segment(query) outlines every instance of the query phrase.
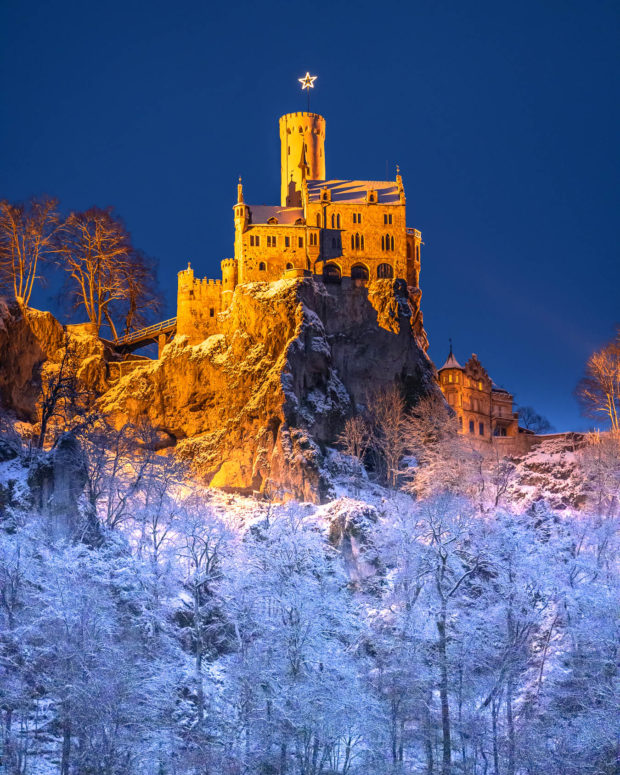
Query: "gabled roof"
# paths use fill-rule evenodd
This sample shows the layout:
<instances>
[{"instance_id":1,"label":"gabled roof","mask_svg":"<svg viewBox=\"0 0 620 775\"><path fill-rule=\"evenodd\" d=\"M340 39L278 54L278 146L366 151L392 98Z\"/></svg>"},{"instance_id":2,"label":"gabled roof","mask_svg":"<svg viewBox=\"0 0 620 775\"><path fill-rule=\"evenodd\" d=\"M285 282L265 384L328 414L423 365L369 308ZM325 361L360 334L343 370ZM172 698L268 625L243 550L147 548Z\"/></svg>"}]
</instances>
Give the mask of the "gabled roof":
<instances>
[{"instance_id":1,"label":"gabled roof","mask_svg":"<svg viewBox=\"0 0 620 775\"><path fill-rule=\"evenodd\" d=\"M377 192L377 200L379 204L400 204L400 196L397 181L333 180L307 180L309 202L313 203L320 202L321 189L328 188L331 192L331 201L349 204L366 203L366 195L368 190L373 190Z\"/></svg>"},{"instance_id":2,"label":"gabled roof","mask_svg":"<svg viewBox=\"0 0 620 775\"><path fill-rule=\"evenodd\" d=\"M437 371L441 371L445 369L452 368L463 370L465 369L458 363L451 350L446 361L442 367Z\"/></svg>"}]
</instances>

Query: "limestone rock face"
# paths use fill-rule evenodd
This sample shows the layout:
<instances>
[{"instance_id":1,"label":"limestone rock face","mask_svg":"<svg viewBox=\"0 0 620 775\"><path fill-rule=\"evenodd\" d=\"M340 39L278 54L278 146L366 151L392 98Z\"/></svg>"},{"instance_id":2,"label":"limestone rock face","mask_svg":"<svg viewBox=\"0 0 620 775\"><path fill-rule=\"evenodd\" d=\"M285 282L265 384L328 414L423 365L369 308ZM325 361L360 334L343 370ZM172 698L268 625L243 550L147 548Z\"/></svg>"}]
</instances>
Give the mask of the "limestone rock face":
<instances>
[{"instance_id":1,"label":"limestone rock face","mask_svg":"<svg viewBox=\"0 0 620 775\"><path fill-rule=\"evenodd\" d=\"M34 310L22 311L17 305L10 307L0 298L0 400L4 406L14 411L20 419L34 420L40 391L39 375L42 364L55 359L63 343L64 331L62 326L51 313Z\"/></svg>"},{"instance_id":2,"label":"limestone rock face","mask_svg":"<svg viewBox=\"0 0 620 775\"><path fill-rule=\"evenodd\" d=\"M32 309L22 310L17 305L9 306L0 298L0 404L15 413L19 419L35 422L38 416L38 405L41 395L41 384L52 378L57 371L68 342L71 361L70 365L82 385L98 394L108 389L106 361L109 356L102 341L86 325L62 326L51 313Z\"/></svg>"},{"instance_id":3,"label":"limestone rock face","mask_svg":"<svg viewBox=\"0 0 620 775\"><path fill-rule=\"evenodd\" d=\"M130 419L146 418L153 427L176 440L176 453L190 460L197 471L212 485L242 491L275 490L279 495L317 501L327 496L328 484L323 473L323 446L333 442L347 415L365 401L368 390L399 380L411 400L437 389L433 380L433 368L420 345L419 326L408 290L397 281L381 280L364 287L325 285L308 278L236 286L230 309L219 315L219 333L192 347L185 337L178 337L164 349L161 359L135 368L100 398L100 408L119 426Z\"/></svg>"}]
</instances>

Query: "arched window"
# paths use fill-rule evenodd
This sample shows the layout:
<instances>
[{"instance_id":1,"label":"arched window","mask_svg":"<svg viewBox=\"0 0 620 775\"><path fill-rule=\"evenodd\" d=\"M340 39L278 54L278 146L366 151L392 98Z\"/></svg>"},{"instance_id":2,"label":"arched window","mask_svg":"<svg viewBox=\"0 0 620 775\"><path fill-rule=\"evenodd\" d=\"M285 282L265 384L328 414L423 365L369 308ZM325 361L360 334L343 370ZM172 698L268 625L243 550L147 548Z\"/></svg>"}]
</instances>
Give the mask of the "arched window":
<instances>
[{"instance_id":1,"label":"arched window","mask_svg":"<svg viewBox=\"0 0 620 775\"><path fill-rule=\"evenodd\" d=\"M354 250L355 248L355 239L354 235L351 235L351 249Z\"/></svg>"},{"instance_id":2,"label":"arched window","mask_svg":"<svg viewBox=\"0 0 620 775\"><path fill-rule=\"evenodd\" d=\"M386 263L381 263L377 268L377 278L382 279L389 279L393 278L393 269L391 265Z\"/></svg>"},{"instance_id":3,"label":"arched window","mask_svg":"<svg viewBox=\"0 0 620 775\"><path fill-rule=\"evenodd\" d=\"M355 236L355 250L359 250L360 248L360 237L359 233L356 233Z\"/></svg>"},{"instance_id":4,"label":"arched window","mask_svg":"<svg viewBox=\"0 0 620 775\"><path fill-rule=\"evenodd\" d=\"M323 281L326 283L340 283L341 279L341 271L337 264L329 263L325 265L323 271Z\"/></svg>"},{"instance_id":5,"label":"arched window","mask_svg":"<svg viewBox=\"0 0 620 775\"><path fill-rule=\"evenodd\" d=\"M368 269L365 265L361 264L354 264L351 269L351 277L355 284L364 284L368 281L369 277L369 273Z\"/></svg>"},{"instance_id":6,"label":"arched window","mask_svg":"<svg viewBox=\"0 0 620 775\"><path fill-rule=\"evenodd\" d=\"M271 225L275 225L278 224L278 221L276 217L273 216L268 219L267 223Z\"/></svg>"},{"instance_id":7,"label":"arched window","mask_svg":"<svg viewBox=\"0 0 620 775\"><path fill-rule=\"evenodd\" d=\"M316 218L316 226L319 227L321 226L321 217L320 213L317 213Z\"/></svg>"},{"instance_id":8,"label":"arched window","mask_svg":"<svg viewBox=\"0 0 620 775\"><path fill-rule=\"evenodd\" d=\"M340 229L341 227L341 222L340 215L339 212L336 216L336 228Z\"/></svg>"},{"instance_id":9,"label":"arched window","mask_svg":"<svg viewBox=\"0 0 620 775\"><path fill-rule=\"evenodd\" d=\"M384 251L385 251L385 236L382 236L381 239L381 250Z\"/></svg>"},{"instance_id":10,"label":"arched window","mask_svg":"<svg viewBox=\"0 0 620 775\"><path fill-rule=\"evenodd\" d=\"M361 250L364 250L364 235L362 235L361 238Z\"/></svg>"},{"instance_id":11,"label":"arched window","mask_svg":"<svg viewBox=\"0 0 620 775\"><path fill-rule=\"evenodd\" d=\"M292 263L291 262L287 262L286 266L286 270L290 270L294 268Z\"/></svg>"},{"instance_id":12,"label":"arched window","mask_svg":"<svg viewBox=\"0 0 620 775\"><path fill-rule=\"evenodd\" d=\"M393 251L394 251L394 238L392 235L390 238L390 250Z\"/></svg>"},{"instance_id":13,"label":"arched window","mask_svg":"<svg viewBox=\"0 0 620 775\"><path fill-rule=\"evenodd\" d=\"M334 229L335 227L335 216L332 212L331 219L331 228Z\"/></svg>"},{"instance_id":14,"label":"arched window","mask_svg":"<svg viewBox=\"0 0 620 775\"><path fill-rule=\"evenodd\" d=\"M260 262L258 267L259 271L266 271L266 266L265 262Z\"/></svg>"}]
</instances>

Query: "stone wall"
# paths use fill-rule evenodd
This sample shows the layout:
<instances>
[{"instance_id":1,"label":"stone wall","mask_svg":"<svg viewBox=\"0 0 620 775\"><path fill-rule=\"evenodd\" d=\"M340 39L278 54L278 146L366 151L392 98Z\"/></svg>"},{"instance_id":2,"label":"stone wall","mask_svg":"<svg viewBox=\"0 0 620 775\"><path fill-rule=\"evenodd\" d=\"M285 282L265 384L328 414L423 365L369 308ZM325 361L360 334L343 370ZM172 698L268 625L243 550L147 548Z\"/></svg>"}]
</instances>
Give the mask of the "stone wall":
<instances>
[{"instance_id":1,"label":"stone wall","mask_svg":"<svg viewBox=\"0 0 620 775\"><path fill-rule=\"evenodd\" d=\"M185 270L179 272L178 281L177 308L177 335L188 336L190 343L198 343L218 331L218 315L222 310L222 284L220 280L196 279L190 266Z\"/></svg>"}]
</instances>

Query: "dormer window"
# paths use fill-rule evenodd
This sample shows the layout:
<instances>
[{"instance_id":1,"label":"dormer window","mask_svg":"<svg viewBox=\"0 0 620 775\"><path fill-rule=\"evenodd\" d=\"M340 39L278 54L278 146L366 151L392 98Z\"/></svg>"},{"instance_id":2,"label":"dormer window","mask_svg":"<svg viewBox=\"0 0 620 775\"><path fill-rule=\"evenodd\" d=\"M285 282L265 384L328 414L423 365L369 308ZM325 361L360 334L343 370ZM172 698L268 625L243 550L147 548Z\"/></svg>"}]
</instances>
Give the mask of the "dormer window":
<instances>
[{"instance_id":1,"label":"dormer window","mask_svg":"<svg viewBox=\"0 0 620 775\"><path fill-rule=\"evenodd\" d=\"M378 203L377 202L377 194L376 190L372 189L371 189L367 191L366 198L367 203L372 204Z\"/></svg>"},{"instance_id":2,"label":"dormer window","mask_svg":"<svg viewBox=\"0 0 620 775\"><path fill-rule=\"evenodd\" d=\"M276 217L273 216L269 218L267 222L270 225L277 225L278 223L278 221Z\"/></svg>"},{"instance_id":3,"label":"dormer window","mask_svg":"<svg viewBox=\"0 0 620 775\"><path fill-rule=\"evenodd\" d=\"M299 226L301 225L305 225L305 219L303 218L297 218L295 221L295 225Z\"/></svg>"},{"instance_id":4,"label":"dormer window","mask_svg":"<svg viewBox=\"0 0 620 775\"><path fill-rule=\"evenodd\" d=\"M331 190L327 188L323 188L321 191L321 197L320 197L322 202L330 202L331 200Z\"/></svg>"}]
</instances>

